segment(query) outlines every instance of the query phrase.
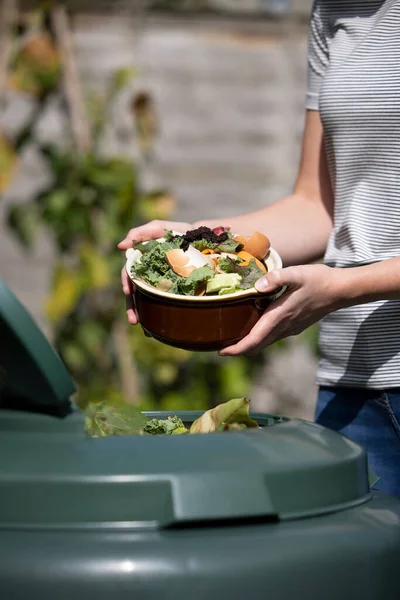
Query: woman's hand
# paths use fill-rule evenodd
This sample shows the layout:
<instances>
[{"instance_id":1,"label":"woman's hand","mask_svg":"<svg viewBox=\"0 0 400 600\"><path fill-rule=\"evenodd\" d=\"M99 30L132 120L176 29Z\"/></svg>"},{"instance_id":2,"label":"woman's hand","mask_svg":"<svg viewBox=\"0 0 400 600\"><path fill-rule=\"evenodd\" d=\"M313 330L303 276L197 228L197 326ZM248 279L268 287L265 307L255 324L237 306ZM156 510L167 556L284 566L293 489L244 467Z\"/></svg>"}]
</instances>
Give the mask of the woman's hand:
<instances>
[{"instance_id":1,"label":"woman's hand","mask_svg":"<svg viewBox=\"0 0 400 600\"><path fill-rule=\"evenodd\" d=\"M162 237L166 229L184 233L193 227L188 223L164 221L155 220L144 225L130 230L125 238L118 244L118 248L123 251L132 248L133 241L140 242ZM121 272L121 279L123 292L126 296L126 309L129 322L135 326L138 322L138 316L134 307L132 294L133 290L132 282L129 278L124 265Z\"/></svg>"},{"instance_id":2,"label":"woman's hand","mask_svg":"<svg viewBox=\"0 0 400 600\"><path fill-rule=\"evenodd\" d=\"M274 271L259 280L255 285L259 292L272 292L286 285L288 291L268 308L249 334L235 345L225 349L219 353L224 356L232 356L244 354L254 354L281 339L298 334L321 319L329 313L340 308L345 305L341 291L342 278L346 277L345 269L335 269L322 265L306 265L286 268Z\"/></svg>"}]
</instances>

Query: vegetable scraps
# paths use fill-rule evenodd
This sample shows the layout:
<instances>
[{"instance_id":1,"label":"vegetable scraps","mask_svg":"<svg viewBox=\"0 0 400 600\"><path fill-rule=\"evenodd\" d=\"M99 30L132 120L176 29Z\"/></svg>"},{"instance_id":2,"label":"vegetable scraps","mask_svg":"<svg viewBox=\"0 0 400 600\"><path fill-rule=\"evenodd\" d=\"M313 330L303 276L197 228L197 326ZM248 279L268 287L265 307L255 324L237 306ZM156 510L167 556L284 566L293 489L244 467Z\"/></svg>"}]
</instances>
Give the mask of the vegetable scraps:
<instances>
[{"instance_id":1,"label":"vegetable scraps","mask_svg":"<svg viewBox=\"0 0 400 600\"><path fill-rule=\"evenodd\" d=\"M89 436L97 437L133 435L170 435L193 434L207 434L216 432L242 430L259 427L257 422L251 419L249 415L250 401L245 398L239 398L219 405L203 414L188 428L178 416L171 416L166 419L149 419L134 406L122 404L114 406L103 404L89 406L85 414L85 429Z\"/></svg>"},{"instance_id":2,"label":"vegetable scraps","mask_svg":"<svg viewBox=\"0 0 400 600\"><path fill-rule=\"evenodd\" d=\"M173 294L198 296L211 295L225 295L253 288L256 281L267 272L263 259L267 256L271 244L266 236L258 232L249 237L233 235L228 228L220 227L213 229L206 227L200 227L183 234L179 234L166 230L164 238L138 243L133 242L133 247L127 251L126 256L130 264L131 276L165 292Z\"/></svg>"}]
</instances>

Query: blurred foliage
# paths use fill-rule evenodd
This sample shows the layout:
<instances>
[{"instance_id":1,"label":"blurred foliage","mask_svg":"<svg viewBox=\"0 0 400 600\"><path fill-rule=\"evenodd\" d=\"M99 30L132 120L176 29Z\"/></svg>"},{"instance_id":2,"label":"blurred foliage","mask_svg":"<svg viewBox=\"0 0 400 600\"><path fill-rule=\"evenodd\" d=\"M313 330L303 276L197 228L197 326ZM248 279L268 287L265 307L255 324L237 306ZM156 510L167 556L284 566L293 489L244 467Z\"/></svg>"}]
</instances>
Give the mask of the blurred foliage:
<instances>
[{"instance_id":1,"label":"blurred foliage","mask_svg":"<svg viewBox=\"0 0 400 600\"><path fill-rule=\"evenodd\" d=\"M17 22L14 33L15 38L9 62L7 66L7 75L6 80L8 89L34 97L37 102L28 121L18 133L13 140L9 139L0 131L0 194L7 192L17 171L18 157L25 143L31 141L33 132L47 98L58 86L61 80L62 68L60 56L49 27L49 12L51 4L46 3L32 14L32 18L22 22ZM31 228L28 216L25 225L26 230Z\"/></svg>"},{"instance_id":2,"label":"blurred foliage","mask_svg":"<svg viewBox=\"0 0 400 600\"><path fill-rule=\"evenodd\" d=\"M11 61L10 70L8 81L9 86L15 90L31 94L40 98L54 89L58 84L61 72L61 64L59 54L55 45L50 35L45 32L27 38L16 51Z\"/></svg>"},{"instance_id":3,"label":"blurred foliage","mask_svg":"<svg viewBox=\"0 0 400 600\"><path fill-rule=\"evenodd\" d=\"M72 149L65 151L49 146L40 148L53 176L52 184L31 203L11 206L8 216L9 225L27 250L32 247L43 226L52 234L56 253L51 292L45 309L53 325L55 345L78 385L78 400L80 405L107 400L114 403L123 400L134 402L144 409L158 408L168 410L208 408L228 398L248 395L255 370L263 361L240 358L223 359L215 354L194 354L165 346L145 336L140 327L132 328L127 325L119 277L125 259L115 246L129 228L154 218L171 219L176 202L164 189L148 195L141 194L134 165L122 158L105 158L100 156L96 144L90 153L82 154ZM108 105L127 81L120 72L110 83L105 103L96 102L95 125L98 134L95 139L100 139Z\"/></svg>"},{"instance_id":4,"label":"blurred foliage","mask_svg":"<svg viewBox=\"0 0 400 600\"><path fill-rule=\"evenodd\" d=\"M0 131L0 194L3 194L10 186L18 165L18 156L12 142Z\"/></svg>"},{"instance_id":5,"label":"blurred foliage","mask_svg":"<svg viewBox=\"0 0 400 600\"><path fill-rule=\"evenodd\" d=\"M256 372L264 362L264 358L222 358L215 354L196 354L165 346L145 336L140 327L130 328L126 320L124 300L119 279L125 257L117 249L117 243L124 238L128 229L152 219L171 219L177 202L166 190L157 190L150 194L141 193L136 168L125 158L103 156L99 150L110 104L131 80L132 70L120 70L113 75L104 94L90 97L90 109L93 145L90 152L78 152L76 148L61 150L55 146L44 146L40 148L52 175L52 183L28 204L13 205L8 212L9 226L28 252L44 229L52 235L55 252L51 291L46 304L47 314L53 325L53 342L78 385L78 404L83 407L91 403L119 403L125 401L134 403L144 410L206 409L230 398L248 396ZM58 84L61 67L57 51L50 37L43 35L32 39L14 56L12 80L15 87L36 95L42 105L46 97ZM132 99L131 108L138 136L142 135L142 151L148 153L157 130L155 113L152 100L142 95ZM0 138L0 186L7 186L16 161L15 149L7 140ZM35 126L33 121L25 129L16 148L29 139ZM311 346L315 344L314 329L304 334ZM283 340L269 350L278 350L286 345Z\"/></svg>"}]
</instances>

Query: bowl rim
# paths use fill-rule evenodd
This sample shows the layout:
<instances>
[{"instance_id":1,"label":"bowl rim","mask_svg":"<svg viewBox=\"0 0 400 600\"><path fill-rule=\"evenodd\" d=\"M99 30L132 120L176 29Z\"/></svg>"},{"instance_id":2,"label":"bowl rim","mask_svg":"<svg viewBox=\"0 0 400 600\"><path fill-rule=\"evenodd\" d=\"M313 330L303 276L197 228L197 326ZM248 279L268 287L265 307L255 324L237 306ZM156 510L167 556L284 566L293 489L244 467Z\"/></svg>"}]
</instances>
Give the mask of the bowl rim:
<instances>
[{"instance_id":1,"label":"bowl rim","mask_svg":"<svg viewBox=\"0 0 400 600\"><path fill-rule=\"evenodd\" d=\"M235 293L218 296L185 296L163 291L156 288L142 281L131 276L129 269L130 263L128 258L125 263L125 268L129 278L135 286L147 293L164 299L187 302L197 303L224 302L230 300L237 300L254 296L259 297L268 297L272 299L276 299L284 293L285 287L279 290L270 294L264 294L259 292L255 287ZM276 250L271 247L267 255L263 260L268 272L282 268L283 264L280 256Z\"/></svg>"}]
</instances>

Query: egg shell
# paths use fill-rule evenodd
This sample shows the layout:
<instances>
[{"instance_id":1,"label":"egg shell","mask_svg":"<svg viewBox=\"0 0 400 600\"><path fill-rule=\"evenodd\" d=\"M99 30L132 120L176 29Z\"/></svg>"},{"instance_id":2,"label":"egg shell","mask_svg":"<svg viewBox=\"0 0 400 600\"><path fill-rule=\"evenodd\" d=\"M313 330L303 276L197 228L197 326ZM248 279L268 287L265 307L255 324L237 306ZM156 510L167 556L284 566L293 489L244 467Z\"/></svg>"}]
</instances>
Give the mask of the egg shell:
<instances>
[{"instance_id":1,"label":"egg shell","mask_svg":"<svg viewBox=\"0 0 400 600\"><path fill-rule=\"evenodd\" d=\"M172 249L167 252L166 255L167 260L172 270L178 275L184 277L188 277L192 271L197 267L189 264L191 260L184 251L180 249Z\"/></svg>"},{"instance_id":2,"label":"egg shell","mask_svg":"<svg viewBox=\"0 0 400 600\"><path fill-rule=\"evenodd\" d=\"M234 237L234 241L238 243L239 244L245 245L249 238L250 237L245 236L241 236L239 235Z\"/></svg>"},{"instance_id":3,"label":"egg shell","mask_svg":"<svg viewBox=\"0 0 400 600\"><path fill-rule=\"evenodd\" d=\"M251 254L260 261L267 255L269 251L271 246L270 241L265 235L259 232L255 232L246 242L244 245L243 250Z\"/></svg>"},{"instance_id":4,"label":"egg shell","mask_svg":"<svg viewBox=\"0 0 400 600\"><path fill-rule=\"evenodd\" d=\"M245 262L242 263L238 265L241 267L248 266L251 260L255 260L255 261L257 265L263 272L267 273L267 270L264 264L253 255L250 253L246 251L243 250L236 254L240 258Z\"/></svg>"},{"instance_id":5,"label":"egg shell","mask_svg":"<svg viewBox=\"0 0 400 600\"><path fill-rule=\"evenodd\" d=\"M210 268L213 268L213 262L209 255L205 255L194 247L189 245L188 249L183 253L189 258L189 265L194 265L197 269L206 265L210 266Z\"/></svg>"},{"instance_id":6,"label":"egg shell","mask_svg":"<svg viewBox=\"0 0 400 600\"><path fill-rule=\"evenodd\" d=\"M142 252L136 249L130 248L126 251L125 255L127 260L127 265L129 272L132 267L135 264L140 261L141 255L142 257Z\"/></svg>"}]
</instances>

